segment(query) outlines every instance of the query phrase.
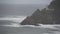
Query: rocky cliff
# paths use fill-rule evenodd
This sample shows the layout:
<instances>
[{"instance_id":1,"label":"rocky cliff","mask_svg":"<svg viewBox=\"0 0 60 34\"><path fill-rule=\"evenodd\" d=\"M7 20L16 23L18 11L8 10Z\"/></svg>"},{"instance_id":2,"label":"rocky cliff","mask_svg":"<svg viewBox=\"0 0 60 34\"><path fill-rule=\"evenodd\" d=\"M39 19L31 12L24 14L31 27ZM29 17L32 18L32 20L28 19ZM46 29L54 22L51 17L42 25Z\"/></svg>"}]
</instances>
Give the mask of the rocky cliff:
<instances>
[{"instance_id":1,"label":"rocky cliff","mask_svg":"<svg viewBox=\"0 0 60 34\"><path fill-rule=\"evenodd\" d=\"M42 9L41 12L38 8L31 16L28 16L24 21L19 24L23 25L37 25L41 23L44 24L60 24L59 21L60 23L60 2L59 4L60 0L53 0L50 5L46 8Z\"/></svg>"}]
</instances>

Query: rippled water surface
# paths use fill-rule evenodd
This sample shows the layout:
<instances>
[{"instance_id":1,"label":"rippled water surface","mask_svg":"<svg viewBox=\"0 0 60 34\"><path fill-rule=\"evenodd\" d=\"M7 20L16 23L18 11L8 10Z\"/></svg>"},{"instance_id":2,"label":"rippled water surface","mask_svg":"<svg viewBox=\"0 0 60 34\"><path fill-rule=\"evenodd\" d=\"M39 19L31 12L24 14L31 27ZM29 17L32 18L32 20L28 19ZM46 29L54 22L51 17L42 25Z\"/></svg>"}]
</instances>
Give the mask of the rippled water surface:
<instances>
[{"instance_id":1,"label":"rippled water surface","mask_svg":"<svg viewBox=\"0 0 60 34\"><path fill-rule=\"evenodd\" d=\"M0 34L60 34L60 31L58 30L48 29L44 28L40 28L28 27L0 27Z\"/></svg>"},{"instance_id":2,"label":"rippled water surface","mask_svg":"<svg viewBox=\"0 0 60 34\"><path fill-rule=\"evenodd\" d=\"M19 20L19 18L0 18L0 34L60 34L60 25L57 25L55 26L55 25L48 25L46 26L46 25L42 25L42 26L34 26L34 25L19 25L19 23L21 19ZM2 19L2 20L1 20ZM18 21L19 21L19 22Z\"/></svg>"}]
</instances>

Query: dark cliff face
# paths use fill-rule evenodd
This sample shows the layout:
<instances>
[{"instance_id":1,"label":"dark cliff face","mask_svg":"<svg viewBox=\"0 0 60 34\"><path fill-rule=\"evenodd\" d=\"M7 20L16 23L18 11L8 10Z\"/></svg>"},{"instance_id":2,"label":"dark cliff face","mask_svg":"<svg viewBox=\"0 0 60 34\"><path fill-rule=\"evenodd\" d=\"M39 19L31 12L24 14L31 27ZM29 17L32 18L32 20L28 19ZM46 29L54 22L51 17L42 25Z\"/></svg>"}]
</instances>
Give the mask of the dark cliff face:
<instances>
[{"instance_id":1,"label":"dark cliff face","mask_svg":"<svg viewBox=\"0 0 60 34\"><path fill-rule=\"evenodd\" d=\"M36 25L40 23L45 24L60 24L59 21L60 23L60 0L53 0L50 5L46 8L42 9L41 12L38 8L31 16L27 17L23 22L20 23L24 25L25 24L26 26L26 24L30 25L34 24L32 25Z\"/></svg>"},{"instance_id":2,"label":"dark cliff face","mask_svg":"<svg viewBox=\"0 0 60 34\"><path fill-rule=\"evenodd\" d=\"M54 19L56 24L60 24L60 0L53 0L49 6L47 7L49 8L53 8L54 9L53 13Z\"/></svg>"},{"instance_id":3,"label":"dark cliff face","mask_svg":"<svg viewBox=\"0 0 60 34\"><path fill-rule=\"evenodd\" d=\"M47 10L45 9L47 8L43 9L41 12L38 8L31 16L28 16L25 20L20 23L22 25L34 25L39 26L37 25L41 23L44 24L52 24L53 20L52 13L51 12L53 11Z\"/></svg>"},{"instance_id":4,"label":"dark cliff face","mask_svg":"<svg viewBox=\"0 0 60 34\"><path fill-rule=\"evenodd\" d=\"M39 20L38 16L39 16L40 10L38 8L32 15L27 17L27 18L19 24L24 25L34 25L38 26L38 22L37 21ZM37 15L37 13L38 13L38 14ZM40 22L41 21L39 21L39 22ZM36 24L36 22L37 22L37 23Z\"/></svg>"}]
</instances>

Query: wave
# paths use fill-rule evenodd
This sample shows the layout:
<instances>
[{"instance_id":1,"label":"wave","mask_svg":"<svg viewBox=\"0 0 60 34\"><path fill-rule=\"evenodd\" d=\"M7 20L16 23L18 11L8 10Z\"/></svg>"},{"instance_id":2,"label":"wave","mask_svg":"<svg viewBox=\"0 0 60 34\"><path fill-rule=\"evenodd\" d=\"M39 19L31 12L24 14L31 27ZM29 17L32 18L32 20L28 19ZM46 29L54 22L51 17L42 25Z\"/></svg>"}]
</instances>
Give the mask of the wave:
<instances>
[{"instance_id":1,"label":"wave","mask_svg":"<svg viewBox=\"0 0 60 34\"><path fill-rule=\"evenodd\" d=\"M10 24L12 25L0 25L0 26L9 27L20 27L20 25L13 23Z\"/></svg>"},{"instance_id":2,"label":"wave","mask_svg":"<svg viewBox=\"0 0 60 34\"><path fill-rule=\"evenodd\" d=\"M11 23L11 25L0 25L0 26L4 26L4 27L34 27L34 28L48 28L48 29L59 29L59 28L56 28L57 26L60 26L60 25L43 25L42 23L41 25L39 24L40 26L34 26L34 25L21 25L16 23ZM56 26L56 27L55 27Z\"/></svg>"},{"instance_id":3,"label":"wave","mask_svg":"<svg viewBox=\"0 0 60 34\"><path fill-rule=\"evenodd\" d=\"M7 16L5 17L1 17L0 20L7 20L12 21L17 23L11 23L11 25L6 24L8 25L0 25L0 26L9 27L29 27L40 28L46 28L57 29L55 26L60 26L60 25L47 25L39 24L39 26L29 25L22 25L18 24L20 23L28 16L18 16L14 17L16 16L12 16L10 17L11 16Z\"/></svg>"},{"instance_id":4,"label":"wave","mask_svg":"<svg viewBox=\"0 0 60 34\"><path fill-rule=\"evenodd\" d=\"M3 27L14 27L14 28L20 28L23 27L24 28L25 27L25 28L38 28L38 29L45 29L50 31L60 31L60 28L56 28L58 26L60 27L60 25L44 25L42 24L40 26L34 26L34 25L20 25L21 24L11 23L11 25L0 25L0 26L3 26ZM55 26L56 26L56 27Z\"/></svg>"},{"instance_id":5,"label":"wave","mask_svg":"<svg viewBox=\"0 0 60 34\"><path fill-rule=\"evenodd\" d=\"M7 20L20 23L21 22L28 16L4 16L6 17L1 17L0 20Z\"/></svg>"}]
</instances>

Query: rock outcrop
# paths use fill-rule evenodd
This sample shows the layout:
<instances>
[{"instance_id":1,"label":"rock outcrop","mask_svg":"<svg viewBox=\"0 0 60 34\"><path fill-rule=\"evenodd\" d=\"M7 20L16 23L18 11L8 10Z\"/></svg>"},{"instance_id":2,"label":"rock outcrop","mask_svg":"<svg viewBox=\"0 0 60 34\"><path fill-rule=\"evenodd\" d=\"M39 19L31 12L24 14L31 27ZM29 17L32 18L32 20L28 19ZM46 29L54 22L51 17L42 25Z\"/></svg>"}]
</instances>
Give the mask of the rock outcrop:
<instances>
[{"instance_id":1,"label":"rock outcrop","mask_svg":"<svg viewBox=\"0 0 60 34\"><path fill-rule=\"evenodd\" d=\"M46 8L42 9L41 12L38 8L31 16L28 16L25 20L20 23L22 25L37 25L41 23L44 24L60 24L59 21L60 23L60 0L53 0L50 5Z\"/></svg>"}]
</instances>

